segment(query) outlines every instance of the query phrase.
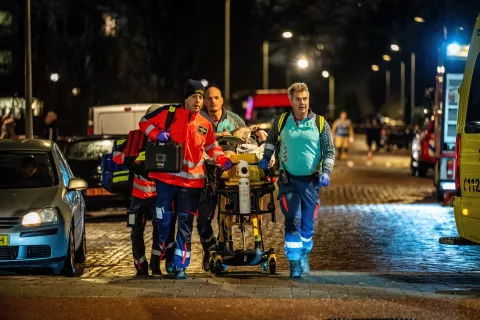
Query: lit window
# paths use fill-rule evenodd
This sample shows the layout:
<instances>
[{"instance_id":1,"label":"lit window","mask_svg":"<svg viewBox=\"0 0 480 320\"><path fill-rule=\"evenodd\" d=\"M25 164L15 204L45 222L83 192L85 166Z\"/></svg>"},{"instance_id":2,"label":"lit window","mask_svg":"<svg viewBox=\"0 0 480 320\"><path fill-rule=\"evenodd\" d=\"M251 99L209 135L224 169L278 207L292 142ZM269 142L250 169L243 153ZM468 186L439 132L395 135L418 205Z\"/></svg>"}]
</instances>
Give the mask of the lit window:
<instances>
[{"instance_id":1,"label":"lit window","mask_svg":"<svg viewBox=\"0 0 480 320\"><path fill-rule=\"evenodd\" d=\"M111 36L111 37L115 37L116 35L116 18L110 14L105 14L103 15L104 23L104 35L108 37Z\"/></svg>"},{"instance_id":2,"label":"lit window","mask_svg":"<svg viewBox=\"0 0 480 320\"><path fill-rule=\"evenodd\" d=\"M10 12L6 11L0 11L0 25L3 26L11 26L12 24L12 16Z\"/></svg>"},{"instance_id":3,"label":"lit window","mask_svg":"<svg viewBox=\"0 0 480 320\"><path fill-rule=\"evenodd\" d=\"M12 52L10 51L0 51L0 73L11 73L13 65L12 62Z\"/></svg>"}]
</instances>

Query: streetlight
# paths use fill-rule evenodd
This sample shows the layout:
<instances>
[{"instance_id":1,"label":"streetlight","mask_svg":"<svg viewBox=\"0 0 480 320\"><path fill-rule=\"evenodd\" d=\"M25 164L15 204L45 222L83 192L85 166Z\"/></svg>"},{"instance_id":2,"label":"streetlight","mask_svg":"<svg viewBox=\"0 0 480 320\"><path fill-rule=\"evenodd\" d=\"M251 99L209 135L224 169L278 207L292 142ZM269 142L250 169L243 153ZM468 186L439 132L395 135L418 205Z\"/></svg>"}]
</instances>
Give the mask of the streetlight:
<instances>
[{"instance_id":1,"label":"streetlight","mask_svg":"<svg viewBox=\"0 0 480 320\"><path fill-rule=\"evenodd\" d=\"M287 38L288 39L293 37L293 33L289 31L284 31L286 32L283 32L282 36L283 38Z\"/></svg>"},{"instance_id":2,"label":"streetlight","mask_svg":"<svg viewBox=\"0 0 480 320\"><path fill-rule=\"evenodd\" d=\"M420 23L425 23L425 19L422 17L417 16L413 18L415 22Z\"/></svg>"},{"instance_id":3,"label":"streetlight","mask_svg":"<svg viewBox=\"0 0 480 320\"><path fill-rule=\"evenodd\" d=\"M334 76L330 74L327 70L323 70L325 71L322 71L322 76L329 79L329 103L327 108L329 112L329 118L333 120L335 113L335 95L334 97L335 91L335 81Z\"/></svg>"},{"instance_id":4,"label":"streetlight","mask_svg":"<svg viewBox=\"0 0 480 320\"><path fill-rule=\"evenodd\" d=\"M297 63L298 67L302 69L307 68L309 64L308 65L308 61L304 58L300 59L299 59Z\"/></svg>"},{"instance_id":5,"label":"streetlight","mask_svg":"<svg viewBox=\"0 0 480 320\"><path fill-rule=\"evenodd\" d=\"M57 82L59 79L59 74L57 73L51 73L50 76L50 80L53 82Z\"/></svg>"},{"instance_id":6,"label":"streetlight","mask_svg":"<svg viewBox=\"0 0 480 320\"><path fill-rule=\"evenodd\" d=\"M25 13L26 17L25 22L25 59L26 57L25 66L25 133L27 139L33 139L33 121L32 98L32 68L31 45L31 5L30 0L26 0Z\"/></svg>"},{"instance_id":7,"label":"streetlight","mask_svg":"<svg viewBox=\"0 0 480 320\"><path fill-rule=\"evenodd\" d=\"M392 51L397 52L401 49L400 48L397 44L391 44L390 47Z\"/></svg>"},{"instance_id":8,"label":"streetlight","mask_svg":"<svg viewBox=\"0 0 480 320\"><path fill-rule=\"evenodd\" d=\"M383 60L386 61L391 61L391 57L389 55L385 54L384 56L383 54Z\"/></svg>"},{"instance_id":9,"label":"streetlight","mask_svg":"<svg viewBox=\"0 0 480 320\"><path fill-rule=\"evenodd\" d=\"M374 65L371 66L372 71L377 72L380 70L379 66L374 64Z\"/></svg>"},{"instance_id":10,"label":"streetlight","mask_svg":"<svg viewBox=\"0 0 480 320\"><path fill-rule=\"evenodd\" d=\"M263 55L263 89L268 89L269 85L269 41L264 39L262 49L263 47L262 53L263 51L262 57ZM289 31L286 31L282 33L282 37L286 39L289 39L293 37L293 33ZM288 57L286 53L286 72L287 84L288 82Z\"/></svg>"}]
</instances>

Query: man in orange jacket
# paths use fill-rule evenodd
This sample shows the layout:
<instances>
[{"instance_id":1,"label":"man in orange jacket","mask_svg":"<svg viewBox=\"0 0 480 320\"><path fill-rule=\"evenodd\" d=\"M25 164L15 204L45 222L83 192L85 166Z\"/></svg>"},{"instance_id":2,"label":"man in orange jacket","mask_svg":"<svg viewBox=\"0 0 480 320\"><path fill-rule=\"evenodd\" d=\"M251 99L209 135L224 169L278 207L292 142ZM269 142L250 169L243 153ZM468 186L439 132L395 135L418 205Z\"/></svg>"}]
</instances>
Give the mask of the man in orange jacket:
<instances>
[{"instance_id":1,"label":"man in orange jacket","mask_svg":"<svg viewBox=\"0 0 480 320\"><path fill-rule=\"evenodd\" d=\"M184 91L185 105L177 108L170 127L165 131L165 127L169 106L158 109L142 118L139 124L141 130L152 140L166 142L170 139L182 145L184 149L183 164L181 171L177 173L157 172L150 172L149 177L155 179L157 195L156 206L156 215L159 231L159 242L163 252L168 242L172 218L174 214L173 203L178 204L176 209L178 226L173 263L176 279L186 279L185 271L190 262L191 248L191 238L194 217L198 212L200 194L204 187L205 170L203 156L204 151L219 165L225 170L231 169L232 164L216 141L214 131L210 122L199 113L203 104L203 96L205 89L201 82L189 79L186 84Z\"/></svg>"},{"instance_id":2,"label":"man in orange jacket","mask_svg":"<svg viewBox=\"0 0 480 320\"><path fill-rule=\"evenodd\" d=\"M160 257L161 253L158 241L158 229L156 225L155 209L156 193L155 181L148 177L148 172L139 172L137 168L141 167L140 163L145 160L138 157L133 157L128 154L129 148L125 148L123 152L118 152L113 154L113 161L120 165L125 163L128 168L133 171L133 183L131 205L128 212L129 224L132 228L131 232L132 250L135 268L138 276L144 276L148 275L148 263L145 255L144 232L147 218L151 217L153 226L152 247L150 266L153 276L161 276L160 263ZM144 151L144 134L139 130L134 130L129 133L126 144L129 146L134 143L134 140L142 140L139 151ZM167 246L166 259L170 264L173 257L174 235L172 234L169 239ZM156 105L153 105L146 111L147 115L160 107ZM173 220L172 227L174 233L175 224ZM130 221L130 216L134 217L133 221Z\"/></svg>"}]
</instances>

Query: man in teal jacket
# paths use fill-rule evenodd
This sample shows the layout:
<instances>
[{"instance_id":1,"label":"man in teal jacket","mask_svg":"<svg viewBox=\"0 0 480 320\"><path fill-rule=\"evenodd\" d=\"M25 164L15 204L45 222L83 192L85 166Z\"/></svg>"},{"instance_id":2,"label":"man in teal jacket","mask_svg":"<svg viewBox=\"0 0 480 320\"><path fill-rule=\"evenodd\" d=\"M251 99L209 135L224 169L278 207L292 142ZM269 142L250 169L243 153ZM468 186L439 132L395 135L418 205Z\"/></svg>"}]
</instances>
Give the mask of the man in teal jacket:
<instances>
[{"instance_id":1,"label":"man in teal jacket","mask_svg":"<svg viewBox=\"0 0 480 320\"><path fill-rule=\"evenodd\" d=\"M290 274L292 278L298 278L309 272L309 256L313 245L312 238L314 231L314 220L318 212L320 187L325 187L329 185L335 159L335 150L332 140L331 131L327 122L320 118L311 111L309 105L309 93L307 85L303 83L294 83L288 90L289 99L293 109L283 117L279 116L273 120L272 128L268 135L263 159L259 162L259 166L266 170L272 155L277 149L279 159L280 175L278 180L280 205L285 218L285 253L290 263ZM282 117L282 126L278 123Z\"/></svg>"}]
</instances>

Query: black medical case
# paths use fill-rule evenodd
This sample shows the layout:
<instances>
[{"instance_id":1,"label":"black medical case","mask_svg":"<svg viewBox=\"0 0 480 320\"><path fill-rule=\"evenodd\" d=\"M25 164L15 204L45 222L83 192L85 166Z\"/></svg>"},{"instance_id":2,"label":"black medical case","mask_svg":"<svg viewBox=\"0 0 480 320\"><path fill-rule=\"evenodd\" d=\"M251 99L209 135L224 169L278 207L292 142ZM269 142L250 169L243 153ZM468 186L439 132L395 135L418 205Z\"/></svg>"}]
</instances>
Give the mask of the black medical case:
<instances>
[{"instance_id":1,"label":"black medical case","mask_svg":"<svg viewBox=\"0 0 480 320\"><path fill-rule=\"evenodd\" d=\"M173 173L181 171L183 164L183 154L184 156L183 146L175 142L162 143L157 141L158 142L152 142L147 144L145 152L145 165L146 171L151 172L169 172Z\"/></svg>"}]
</instances>

